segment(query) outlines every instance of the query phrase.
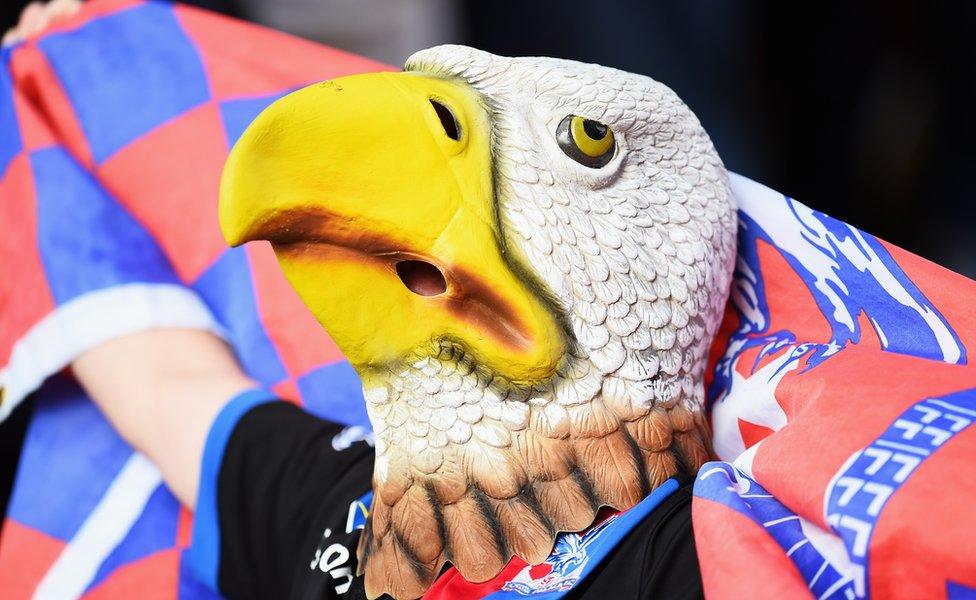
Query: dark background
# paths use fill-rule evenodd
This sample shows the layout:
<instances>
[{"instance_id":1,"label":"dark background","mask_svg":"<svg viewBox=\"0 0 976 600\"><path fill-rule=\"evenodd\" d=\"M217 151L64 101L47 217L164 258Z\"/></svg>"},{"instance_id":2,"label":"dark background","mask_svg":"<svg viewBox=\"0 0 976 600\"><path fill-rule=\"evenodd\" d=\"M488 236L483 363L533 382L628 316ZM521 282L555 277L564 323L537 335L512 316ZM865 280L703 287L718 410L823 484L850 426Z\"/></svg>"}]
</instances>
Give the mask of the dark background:
<instances>
[{"instance_id":1,"label":"dark background","mask_svg":"<svg viewBox=\"0 0 976 600\"><path fill-rule=\"evenodd\" d=\"M597 62L649 75L671 86L697 113L728 167L905 248L976 278L976 212L972 179L976 167L976 2L951 7L930 3L842 3L805 9L793 2L710 2L602 0L598 2L563 0L558 11L539 3L500 0L469 4L469 34L474 45L504 54L547 54Z\"/></svg>"},{"instance_id":2,"label":"dark background","mask_svg":"<svg viewBox=\"0 0 976 600\"><path fill-rule=\"evenodd\" d=\"M976 279L976 211L972 181L976 155L976 3L886 2L820 3L807 7L800 3L764 1L599 0L455 2L440 0L441 8L449 7L457 26L440 40L465 43L500 54L557 56L604 64L651 76L669 85L693 108L709 132L728 167L905 248ZM245 17L256 12L254 0L198 0L190 3ZM355 18L346 1L306 1L306 12ZM13 0L2 7L4 28L11 24L24 1ZM383 0L361 1L361 19L384 7ZM378 56L383 60L402 61L402 57Z\"/></svg>"},{"instance_id":3,"label":"dark background","mask_svg":"<svg viewBox=\"0 0 976 600\"><path fill-rule=\"evenodd\" d=\"M507 55L548 55L600 63L651 76L669 85L696 111L728 167L907 249L976 279L976 210L972 186L976 156L976 3L888 2L818 3L814 6L771 1L563 0L559 2L412 0L418 10L451 12L439 41L460 42ZM322 28L298 32L326 41L342 39L347 49L362 51L348 31L356 20L377 20L376 11L403 11L404 3L392 4L393 0L340 0L291 0L300 20L325 24L340 17L348 23L327 31ZM191 3L258 20L273 20L256 0L198 0ZM12 23L23 1L13 0L2 7L4 28ZM373 57L397 63L405 57L389 55ZM421 23L440 15L423 14Z\"/></svg>"},{"instance_id":4,"label":"dark background","mask_svg":"<svg viewBox=\"0 0 976 600\"><path fill-rule=\"evenodd\" d=\"M976 152L976 3L853 2L805 7L792 2L746 1L619 0L540 2L505 0L459 2L452 0L412 0L427 12L411 25L401 13L390 18L408 29L443 16L431 28L446 30L435 40L464 43L506 55L547 55L600 63L651 76L671 86L699 115L728 167L929 259L976 279L976 211L972 189ZM295 31L391 62L401 62L405 56L381 45L355 47L357 32L350 33L350 19L377 19L375 11L394 8L387 0L293 0L293 22L315 12L319 23L346 19L331 30L317 29ZM0 428L0 510L9 489L31 403L26 401ZM256 12L262 0L199 0L191 3L289 28ZM3 0L0 12L2 30L13 25L24 1ZM401 36L402 46L414 51L415 37ZM397 34L387 26L379 37Z\"/></svg>"}]
</instances>

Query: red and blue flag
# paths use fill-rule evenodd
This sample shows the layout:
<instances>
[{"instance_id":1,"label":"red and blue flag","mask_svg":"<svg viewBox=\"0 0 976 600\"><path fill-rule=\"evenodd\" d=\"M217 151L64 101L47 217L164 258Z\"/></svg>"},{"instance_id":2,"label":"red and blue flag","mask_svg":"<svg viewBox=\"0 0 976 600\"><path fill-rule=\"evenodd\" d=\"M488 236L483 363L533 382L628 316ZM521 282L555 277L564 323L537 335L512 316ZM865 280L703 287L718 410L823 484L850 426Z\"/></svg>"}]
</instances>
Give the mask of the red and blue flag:
<instances>
[{"instance_id":1,"label":"red and blue flag","mask_svg":"<svg viewBox=\"0 0 976 600\"><path fill-rule=\"evenodd\" d=\"M79 15L3 52L0 86L0 269L0 418L32 394L34 407L0 541L0 589L5 597L211 597L184 565L193 518L166 489L156 468L119 438L65 369L80 352L120 335L160 327L208 328L229 341L247 372L277 394L350 426L350 437L368 429L358 378L285 281L266 244L228 250L218 230L215 205L220 171L228 150L250 121L277 97L310 82L388 67L363 58L184 6L128 0L93 0ZM976 524L976 483L966 470L976 453L976 374L967 357L976 345L976 284L749 180L735 176L732 185L740 204L739 257L726 319L713 351L709 398L719 462L707 464L696 482L693 520L706 590L710 597L971 598L976 594L976 555L971 550ZM546 568L521 568L494 590L498 598L558 592L559 577L586 572L589 556L628 521L625 513L596 533L565 537Z\"/></svg>"}]
</instances>

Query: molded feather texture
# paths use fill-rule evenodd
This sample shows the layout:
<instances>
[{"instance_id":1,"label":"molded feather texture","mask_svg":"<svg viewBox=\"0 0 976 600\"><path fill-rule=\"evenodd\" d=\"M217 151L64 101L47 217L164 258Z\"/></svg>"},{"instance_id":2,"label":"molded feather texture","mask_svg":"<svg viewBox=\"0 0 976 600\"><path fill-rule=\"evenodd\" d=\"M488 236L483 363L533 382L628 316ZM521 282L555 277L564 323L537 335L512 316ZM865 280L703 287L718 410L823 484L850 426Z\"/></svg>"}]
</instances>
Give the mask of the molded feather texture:
<instances>
[{"instance_id":1,"label":"molded feather texture","mask_svg":"<svg viewBox=\"0 0 976 600\"><path fill-rule=\"evenodd\" d=\"M733 267L737 219L726 171L699 121L672 91L649 78L599 66L546 58L505 58L458 46L440 46L410 57L405 68L467 83L482 96L491 123L497 229L506 257L565 325L567 352L551 380L512 382L502 373L491 373L456 341L437 340L384 372L372 373L366 392L367 409L377 437L374 503L360 543L360 562L370 598L385 592L399 598L417 597L424 592L448 560L471 582L494 577L514 554L534 564L551 552L556 533L589 527L601 505L627 510L674 473L696 470L710 455L709 430L701 409L706 354L722 317ZM562 151L554 136L558 123L571 114L598 121L612 130L617 149L609 163L597 169L582 165Z\"/></svg>"},{"instance_id":2,"label":"molded feather texture","mask_svg":"<svg viewBox=\"0 0 976 600\"><path fill-rule=\"evenodd\" d=\"M430 586L446 561L454 564L466 579L476 582L493 578L514 555L534 565L548 557L559 531L577 531L590 525L602 505L625 511L676 472L696 469L708 459L707 430L703 415L676 403L669 408L646 409L630 422L622 419L600 397L568 411L554 404L528 406L528 428L508 432L508 444L489 444L477 437L478 427L503 427L486 417L472 426L477 436L464 443L437 449L442 464L433 474L427 471L425 454L413 448L386 447L378 459L403 470L383 480L378 474L373 478L376 494L360 545L360 571L366 573L367 591L371 598L386 592L398 597L414 597ZM555 410L571 433L562 437L552 437L547 427L532 425Z\"/></svg>"},{"instance_id":3,"label":"molded feather texture","mask_svg":"<svg viewBox=\"0 0 976 600\"><path fill-rule=\"evenodd\" d=\"M505 540L511 552L531 564L542 563L552 551L555 532L551 519L545 512L535 496L533 488L529 487L513 499L491 502L496 520L502 532L506 533ZM511 535L511 532L521 532L517 535Z\"/></svg>"}]
</instances>

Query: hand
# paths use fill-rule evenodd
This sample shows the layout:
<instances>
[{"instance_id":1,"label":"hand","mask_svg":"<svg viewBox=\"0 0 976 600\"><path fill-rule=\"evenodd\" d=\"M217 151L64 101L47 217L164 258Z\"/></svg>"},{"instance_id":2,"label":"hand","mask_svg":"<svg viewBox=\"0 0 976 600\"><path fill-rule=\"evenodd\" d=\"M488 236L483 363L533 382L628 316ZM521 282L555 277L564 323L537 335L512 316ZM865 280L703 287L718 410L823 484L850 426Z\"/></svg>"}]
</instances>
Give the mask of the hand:
<instances>
[{"instance_id":1,"label":"hand","mask_svg":"<svg viewBox=\"0 0 976 600\"><path fill-rule=\"evenodd\" d=\"M54 23L69 18L78 12L82 5L81 0L53 0L47 3L32 2L25 7L21 13L18 24L4 34L0 45L7 46L21 41L38 34Z\"/></svg>"}]
</instances>

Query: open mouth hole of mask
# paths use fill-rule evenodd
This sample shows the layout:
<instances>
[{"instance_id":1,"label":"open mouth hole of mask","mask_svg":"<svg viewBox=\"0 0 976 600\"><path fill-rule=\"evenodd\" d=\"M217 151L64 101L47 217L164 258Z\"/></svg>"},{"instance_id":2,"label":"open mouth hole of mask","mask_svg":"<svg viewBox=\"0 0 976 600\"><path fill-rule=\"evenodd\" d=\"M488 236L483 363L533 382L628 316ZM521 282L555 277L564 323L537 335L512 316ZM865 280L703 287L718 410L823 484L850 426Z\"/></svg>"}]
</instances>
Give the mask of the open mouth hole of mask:
<instances>
[{"instance_id":1,"label":"open mouth hole of mask","mask_svg":"<svg viewBox=\"0 0 976 600\"><path fill-rule=\"evenodd\" d=\"M437 296L444 293L447 288L446 279L437 267L427 262L419 260L403 260L395 264L397 274L404 286L412 292L421 296L430 297Z\"/></svg>"}]
</instances>

